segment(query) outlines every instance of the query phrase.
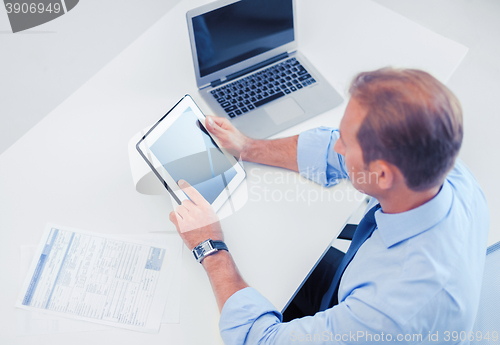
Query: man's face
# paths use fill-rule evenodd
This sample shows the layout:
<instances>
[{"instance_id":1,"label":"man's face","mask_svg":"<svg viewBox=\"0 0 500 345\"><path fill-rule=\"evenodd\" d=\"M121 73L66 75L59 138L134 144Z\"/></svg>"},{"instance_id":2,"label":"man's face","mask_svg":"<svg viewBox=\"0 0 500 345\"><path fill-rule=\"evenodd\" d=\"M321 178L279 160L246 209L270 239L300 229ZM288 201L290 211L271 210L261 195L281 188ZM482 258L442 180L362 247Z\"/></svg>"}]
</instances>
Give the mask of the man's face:
<instances>
[{"instance_id":1,"label":"man's face","mask_svg":"<svg viewBox=\"0 0 500 345\"><path fill-rule=\"evenodd\" d=\"M363 158L363 154L357 138L358 131L366 115L366 110L364 110L354 98L350 99L339 127L340 137L335 143L334 150L345 157L346 166L352 185L358 190L368 194L372 188L371 187L377 181L370 181L370 177L369 170L366 170ZM372 180L375 179L372 173Z\"/></svg>"}]
</instances>

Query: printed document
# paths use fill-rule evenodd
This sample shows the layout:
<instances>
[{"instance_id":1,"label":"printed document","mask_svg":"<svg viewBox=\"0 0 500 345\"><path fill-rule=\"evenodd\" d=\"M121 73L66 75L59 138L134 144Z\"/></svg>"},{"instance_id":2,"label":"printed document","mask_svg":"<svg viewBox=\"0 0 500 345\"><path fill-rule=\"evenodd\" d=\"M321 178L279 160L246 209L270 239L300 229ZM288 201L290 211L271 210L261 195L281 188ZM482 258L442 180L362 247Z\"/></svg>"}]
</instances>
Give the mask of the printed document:
<instances>
[{"instance_id":1,"label":"printed document","mask_svg":"<svg viewBox=\"0 0 500 345\"><path fill-rule=\"evenodd\" d=\"M52 225L48 225L31 266L16 306L25 309L118 327L146 332L157 332L161 322L173 271L166 269L170 262L166 259L168 255L166 246L154 245L128 238L91 233Z\"/></svg>"}]
</instances>

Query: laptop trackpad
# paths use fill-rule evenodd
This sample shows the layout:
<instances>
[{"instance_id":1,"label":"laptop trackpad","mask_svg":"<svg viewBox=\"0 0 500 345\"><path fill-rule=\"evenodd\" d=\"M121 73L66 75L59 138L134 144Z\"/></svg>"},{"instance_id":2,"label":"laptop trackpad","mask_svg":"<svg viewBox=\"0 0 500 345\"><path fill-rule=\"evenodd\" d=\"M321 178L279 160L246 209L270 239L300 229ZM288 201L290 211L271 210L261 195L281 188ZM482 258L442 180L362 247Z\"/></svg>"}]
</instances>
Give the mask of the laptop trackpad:
<instances>
[{"instance_id":1,"label":"laptop trackpad","mask_svg":"<svg viewBox=\"0 0 500 345\"><path fill-rule=\"evenodd\" d=\"M303 109L299 106L293 98L287 98L286 100L274 102L266 107L265 110L267 113L275 123L277 126L289 120L296 118L304 113Z\"/></svg>"}]
</instances>

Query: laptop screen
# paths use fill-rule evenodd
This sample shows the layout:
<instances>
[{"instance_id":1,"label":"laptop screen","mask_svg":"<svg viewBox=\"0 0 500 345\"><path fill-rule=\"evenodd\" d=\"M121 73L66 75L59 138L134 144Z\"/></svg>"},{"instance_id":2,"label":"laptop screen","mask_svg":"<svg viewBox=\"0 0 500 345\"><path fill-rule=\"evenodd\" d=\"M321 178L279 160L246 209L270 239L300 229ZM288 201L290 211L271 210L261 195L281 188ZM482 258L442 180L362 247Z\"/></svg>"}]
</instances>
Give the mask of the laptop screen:
<instances>
[{"instance_id":1,"label":"laptop screen","mask_svg":"<svg viewBox=\"0 0 500 345\"><path fill-rule=\"evenodd\" d=\"M294 41L293 16L293 5L292 0L242 0L192 18L192 23L201 78L205 76L288 43Z\"/></svg>"}]
</instances>

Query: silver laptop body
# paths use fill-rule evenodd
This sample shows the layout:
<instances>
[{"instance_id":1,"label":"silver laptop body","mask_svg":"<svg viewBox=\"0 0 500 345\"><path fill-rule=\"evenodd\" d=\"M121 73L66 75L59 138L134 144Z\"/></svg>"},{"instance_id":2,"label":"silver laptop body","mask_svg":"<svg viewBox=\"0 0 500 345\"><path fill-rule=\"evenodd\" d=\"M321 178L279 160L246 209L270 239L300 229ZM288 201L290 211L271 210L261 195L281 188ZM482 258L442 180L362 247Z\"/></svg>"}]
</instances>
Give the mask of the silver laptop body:
<instances>
[{"instance_id":1,"label":"silver laptop body","mask_svg":"<svg viewBox=\"0 0 500 345\"><path fill-rule=\"evenodd\" d=\"M266 138L285 129L326 111L342 103L342 98L304 56L297 50L295 10L295 0L218 0L187 12L187 20L197 84L200 94L208 103L215 115L227 117L243 133L254 138Z\"/></svg>"}]
</instances>

